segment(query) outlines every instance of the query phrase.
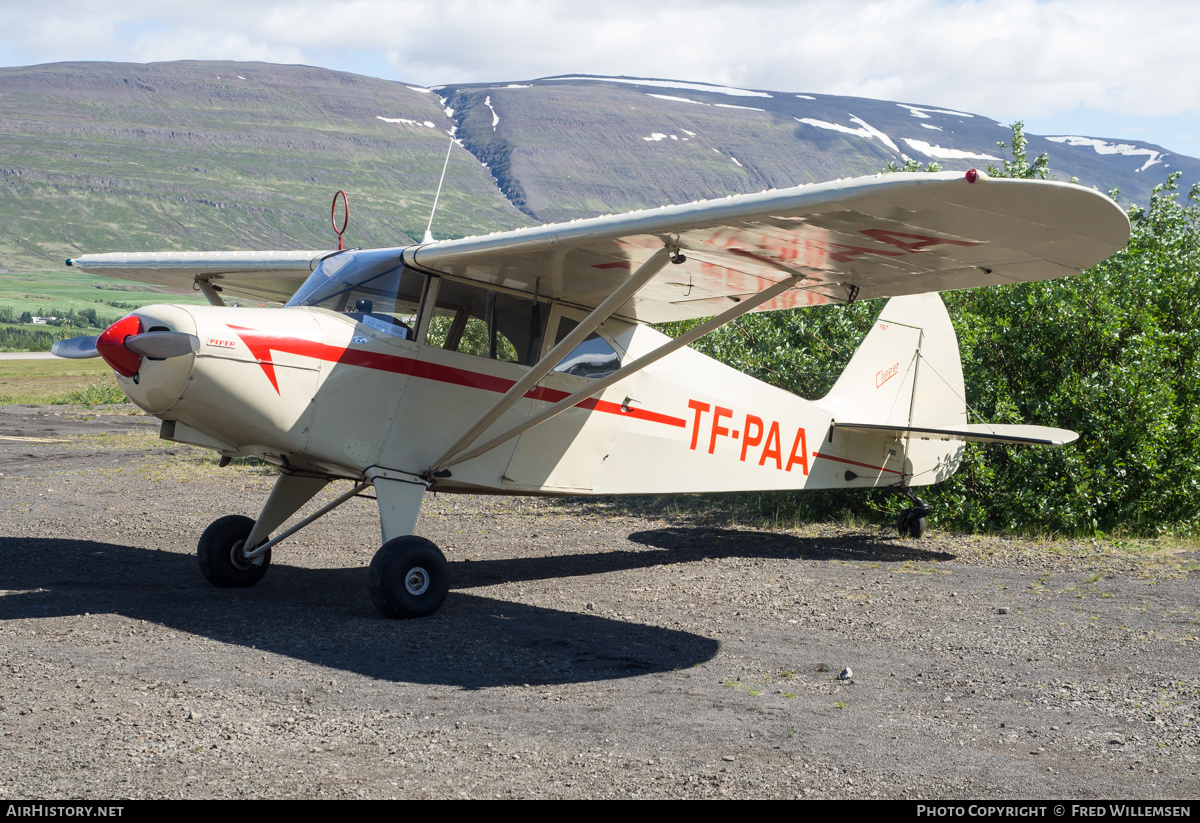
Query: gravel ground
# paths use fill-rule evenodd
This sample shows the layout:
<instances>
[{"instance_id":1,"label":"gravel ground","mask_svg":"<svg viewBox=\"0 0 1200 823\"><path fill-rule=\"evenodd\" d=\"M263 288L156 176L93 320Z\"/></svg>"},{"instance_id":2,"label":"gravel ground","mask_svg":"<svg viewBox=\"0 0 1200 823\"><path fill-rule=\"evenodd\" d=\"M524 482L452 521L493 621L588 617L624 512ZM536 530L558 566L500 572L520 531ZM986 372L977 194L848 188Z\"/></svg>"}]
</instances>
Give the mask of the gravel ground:
<instances>
[{"instance_id":1,"label":"gravel ground","mask_svg":"<svg viewBox=\"0 0 1200 823\"><path fill-rule=\"evenodd\" d=\"M263 467L236 464L221 470L209 454L156 440L156 421L122 409L0 406L0 797L11 799L186 797L443 797L1200 798L1199 554L1194 544L1029 541L931 532L923 541L900 541L887 532L819 525L781 532L640 517L606 504L442 495L428 498L417 531L442 546L452 564L453 589L439 614L416 622L378 618L365 593L366 569L380 537L372 500L353 501L276 548L270 573L252 590L217 590L202 580L194 559L195 540L210 521L228 513L256 514L273 480Z\"/></svg>"}]
</instances>

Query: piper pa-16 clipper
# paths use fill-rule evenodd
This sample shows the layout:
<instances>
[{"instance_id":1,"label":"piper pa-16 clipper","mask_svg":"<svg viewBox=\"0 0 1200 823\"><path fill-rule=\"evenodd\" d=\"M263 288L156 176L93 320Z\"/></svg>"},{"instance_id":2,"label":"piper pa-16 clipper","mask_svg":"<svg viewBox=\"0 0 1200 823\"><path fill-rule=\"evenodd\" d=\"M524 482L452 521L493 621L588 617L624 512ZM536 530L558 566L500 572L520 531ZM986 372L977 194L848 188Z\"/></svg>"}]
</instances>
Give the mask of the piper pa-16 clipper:
<instances>
[{"instance_id":1,"label":"piper pa-16 clipper","mask_svg":"<svg viewBox=\"0 0 1200 823\"><path fill-rule=\"evenodd\" d=\"M897 487L915 503L899 517L900 533L920 537L929 508L910 490L953 475L966 441L1059 445L1076 439L1074 432L1033 426L968 424L957 339L938 292L1075 275L1122 248L1130 232L1126 216L1111 199L1076 184L997 179L973 171L875 176L407 247L330 251L94 254L67 261L82 270L159 284L199 288L212 306L154 305L134 311L97 337L60 341L54 352L65 357L103 356L131 401L162 420L160 437L234 456L254 455L280 466L280 474L257 519L232 514L213 521L198 541L203 576L219 587L251 586L263 577L278 542L372 485L379 506L383 544L370 565L369 595L385 616L425 616L439 609L449 589L449 567L439 548L413 533L426 491L542 495L594 495L834 488ZM829 395L810 403L687 349L687 344L745 313L881 298L891 299ZM352 488L275 537L270 536L332 480L350 480ZM646 324L711 317L673 340ZM227 307L223 294L286 303L283 308Z\"/></svg>"}]
</instances>

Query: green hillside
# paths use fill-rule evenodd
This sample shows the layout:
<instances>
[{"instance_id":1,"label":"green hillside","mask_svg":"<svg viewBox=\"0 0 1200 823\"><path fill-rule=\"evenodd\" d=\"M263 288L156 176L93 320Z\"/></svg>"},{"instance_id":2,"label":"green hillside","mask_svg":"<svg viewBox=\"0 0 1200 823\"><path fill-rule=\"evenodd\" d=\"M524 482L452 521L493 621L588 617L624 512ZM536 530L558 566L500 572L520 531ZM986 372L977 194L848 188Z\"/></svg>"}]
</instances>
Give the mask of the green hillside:
<instances>
[{"instance_id":1,"label":"green hillside","mask_svg":"<svg viewBox=\"0 0 1200 823\"><path fill-rule=\"evenodd\" d=\"M332 196L340 188L349 193L351 220L346 242L366 247L407 243L424 232L452 126L435 94L397 83L315 68L254 63L181 62L156 64L68 63L0 70L0 268L15 271L47 270L82 252L188 249L327 248L337 244L328 218ZM455 149L434 231L441 238L528 224L532 222L503 199L485 168L467 152Z\"/></svg>"}]
</instances>

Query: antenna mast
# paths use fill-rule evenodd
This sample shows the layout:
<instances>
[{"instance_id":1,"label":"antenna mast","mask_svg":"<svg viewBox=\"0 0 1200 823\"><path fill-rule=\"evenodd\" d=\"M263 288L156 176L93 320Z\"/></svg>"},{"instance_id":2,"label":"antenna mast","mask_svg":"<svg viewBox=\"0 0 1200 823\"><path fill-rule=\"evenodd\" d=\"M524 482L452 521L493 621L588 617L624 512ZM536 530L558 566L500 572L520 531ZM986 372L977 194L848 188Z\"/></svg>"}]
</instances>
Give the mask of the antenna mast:
<instances>
[{"instance_id":1,"label":"antenna mast","mask_svg":"<svg viewBox=\"0 0 1200 823\"><path fill-rule=\"evenodd\" d=\"M431 232L432 225L437 206L444 180L454 141L453 135L451 137L439 182L429 220L422 242L425 243L431 243L436 242Z\"/></svg>"}]
</instances>

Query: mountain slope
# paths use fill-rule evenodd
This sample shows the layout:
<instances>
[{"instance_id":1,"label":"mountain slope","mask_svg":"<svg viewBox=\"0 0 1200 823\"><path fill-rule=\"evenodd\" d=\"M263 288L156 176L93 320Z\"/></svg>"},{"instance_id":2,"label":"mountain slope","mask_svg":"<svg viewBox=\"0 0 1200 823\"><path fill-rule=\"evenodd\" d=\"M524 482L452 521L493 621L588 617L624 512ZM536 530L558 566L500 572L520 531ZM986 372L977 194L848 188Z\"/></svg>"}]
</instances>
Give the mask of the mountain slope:
<instances>
[{"instance_id":1,"label":"mountain slope","mask_svg":"<svg viewBox=\"0 0 1200 823\"><path fill-rule=\"evenodd\" d=\"M465 84L441 87L466 146L487 162L511 200L542 221L561 219L875 173L889 162L938 161L948 170L1001 165L1003 154L996 143L1011 140L1010 127L978 114L902 103L855 98L733 88L675 81L570 76L502 84ZM1028 136L1031 157L1047 151L1055 176L1106 190L1118 186L1123 202L1147 202L1151 189L1172 170L1183 170L1186 183L1200 180L1200 160L1172 154L1152 144L1071 136Z\"/></svg>"},{"instance_id":2,"label":"mountain slope","mask_svg":"<svg viewBox=\"0 0 1200 823\"><path fill-rule=\"evenodd\" d=\"M155 64L70 63L0 71L0 265L25 269L59 264L66 255L119 249L326 248L337 245L329 220L332 194L343 187L350 193L351 222L346 239L352 245L397 245L422 237L453 126L432 93L392 82L314 68L253 63L184 62ZM531 222L503 199L486 172L468 153L453 154L437 222L443 236L463 235L482 225L508 229Z\"/></svg>"},{"instance_id":3,"label":"mountain slope","mask_svg":"<svg viewBox=\"0 0 1200 823\"><path fill-rule=\"evenodd\" d=\"M953 170L1001 163L996 141L1011 139L1011 130L981 115L885 101L628 78L563 77L505 84L462 84L429 89L313 67L233 62L188 61L156 64L66 63L0 70L0 270L55 270L68 255L117 250L332 247L336 241L329 223L330 198L338 188L349 192L351 217L346 243L357 246L400 245L421 239L448 145L447 132L454 131L469 151L453 150L433 234L443 238L879 172L889 161L937 160ZM1200 161L1145 144L1072 136L1030 137L1030 154L1048 151L1056 175L1105 190L1119 186L1123 201L1146 202L1150 189L1178 168L1187 184L1200 179Z\"/></svg>"}]
</instances>

